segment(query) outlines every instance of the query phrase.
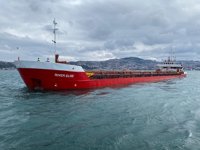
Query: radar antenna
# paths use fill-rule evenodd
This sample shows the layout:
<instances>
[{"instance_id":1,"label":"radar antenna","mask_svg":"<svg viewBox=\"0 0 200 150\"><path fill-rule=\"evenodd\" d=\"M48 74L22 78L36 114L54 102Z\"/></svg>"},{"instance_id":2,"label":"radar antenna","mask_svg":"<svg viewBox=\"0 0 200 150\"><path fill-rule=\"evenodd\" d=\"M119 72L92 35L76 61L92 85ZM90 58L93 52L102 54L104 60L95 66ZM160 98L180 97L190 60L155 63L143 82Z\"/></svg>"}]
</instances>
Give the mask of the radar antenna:
<instances>
[{"instance_id":1,"label":"radar antenna","mask_svg":"<svg viewBox=\"0 0 200 150\"><path fill-rule=\"evenodd\" d=\"M53 27L54 40L51 41L54 43L54 54L56 54L56 32L58 29L57 27L56 29L57 22L55 21L55 17L53 21L53 25L54 29Z\"/></svg>"}]
</instances>

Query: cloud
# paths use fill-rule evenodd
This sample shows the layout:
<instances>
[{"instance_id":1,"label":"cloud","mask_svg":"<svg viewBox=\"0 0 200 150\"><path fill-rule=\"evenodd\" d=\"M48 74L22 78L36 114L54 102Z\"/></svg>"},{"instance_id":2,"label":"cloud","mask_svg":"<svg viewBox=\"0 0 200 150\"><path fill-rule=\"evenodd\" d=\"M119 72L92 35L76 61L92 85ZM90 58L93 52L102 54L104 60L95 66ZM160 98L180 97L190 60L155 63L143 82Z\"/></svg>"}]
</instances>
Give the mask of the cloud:
<instances>
[{"instance_id":1,"label":"cloud","mask_svg":"<svg viewBox=\"0 0 200 150\"><path fill-rule=\"evenodd\" d=\"M199 51L200 47L200 4L198 0L170 0L166 1L160 0L145 0L141 1L137 0L126 0L122 1L118 0L49 0L42 1L32 0L24 0L16 1L10 0L6 1L0 0L1 5L0 14L0 60L4 60L11 61L15 59L20 55L22 58L36 60L39 56L43 59L48 56L53 59L54 50L51 41L53 37L52 32L52 20L56 18L59 30L57 38L57 49L60 54L71 60L104 60L112 58L117 58L135 56L145 58L149 58L162 59L168 55L172 48L178 59L200 59ZM16 50L16 47L20 47L20 50Z\"/></svg>"}]
</instances>

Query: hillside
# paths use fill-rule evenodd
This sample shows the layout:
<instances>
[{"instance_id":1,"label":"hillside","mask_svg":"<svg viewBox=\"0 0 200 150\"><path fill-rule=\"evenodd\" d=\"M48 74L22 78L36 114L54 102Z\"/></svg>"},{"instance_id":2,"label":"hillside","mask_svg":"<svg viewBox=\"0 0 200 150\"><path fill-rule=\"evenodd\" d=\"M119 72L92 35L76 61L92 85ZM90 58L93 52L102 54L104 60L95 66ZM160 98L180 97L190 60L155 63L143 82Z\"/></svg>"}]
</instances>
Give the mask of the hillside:
<instances>
[{"instance_id":1,"label":"hillside","mask_svg":"<svg viewBox=\"0 0 200 150\"><path fill-rule=\"evenodd\" d=\"M104 61L83 61L69 62L70 64L79 65L83 67L84 69L89 70L101 69L106 70L113 70L111 69L118 70L123 70L128 69L133 70L151 70L156 68L156 64L161 63L159 62L154 61L150 60L147 60L135 57L129 57L125 58L117 59L112 59ZM200 70L200 61L188 61L182 60L184 61L178 61L178 63L182 63L185 69L186 70ZM6 62L0 61L0 69L10 69L15 68L14 64L10 62Z\"/></svg>"},{"instance_id":2,"label":"hillside","mask_svg":"<svg viewBox=\"0 0 200 150\"><path fill-rule=\"evenodd\" d=\"M10 69L15 68L14 64L10 62L6 62L0 61L0 69Z\"/></svg>"},{"instance_id":3,"label":"hillside","mask_svg":"<svg viewBox=\"0 0 200 150\"><path fill-rule=\"evenodd\" d=\"M155 69L155 67L157 63L155 61L140 59L142 58L133 57L130 57L126 58L116 59L112 59L105 61L84 61L70 62L70 64L79 65L83 67L85 69L93 70L94 69L103 69L107 70L114 69L116 70L121 69L137 69L144 70L149 69L147 70Z\"/></svg>"}]
</instances>

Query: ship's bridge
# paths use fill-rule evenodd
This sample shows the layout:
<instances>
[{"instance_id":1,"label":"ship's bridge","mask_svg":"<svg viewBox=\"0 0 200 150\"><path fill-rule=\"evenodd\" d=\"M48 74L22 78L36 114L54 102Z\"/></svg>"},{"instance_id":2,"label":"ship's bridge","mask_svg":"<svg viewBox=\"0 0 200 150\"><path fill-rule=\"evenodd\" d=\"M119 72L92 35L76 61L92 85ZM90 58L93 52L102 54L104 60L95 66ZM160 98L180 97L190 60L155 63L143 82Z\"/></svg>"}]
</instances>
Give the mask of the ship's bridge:
<instances>
[{"instance_id":1,"label":"ship's bridge","mask_svg":"<svg viewBox=\"0 0 200 150\"><path fill-rule=\"evenodd\" d=\"M162 71L177 71L178 72L183 71L183 67L182 64L179 64L174 61L168 60L169 61L165 61L162 63L157 65L158 68Z\"/></svg>"}]
</instances>

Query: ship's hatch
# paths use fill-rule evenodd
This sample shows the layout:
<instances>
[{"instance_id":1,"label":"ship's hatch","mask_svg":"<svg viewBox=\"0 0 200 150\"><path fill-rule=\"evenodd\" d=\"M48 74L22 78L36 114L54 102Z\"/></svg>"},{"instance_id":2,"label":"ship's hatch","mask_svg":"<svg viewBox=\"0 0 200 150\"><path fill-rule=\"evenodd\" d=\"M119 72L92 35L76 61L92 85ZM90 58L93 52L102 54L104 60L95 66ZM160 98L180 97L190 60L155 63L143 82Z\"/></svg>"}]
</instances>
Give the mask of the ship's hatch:
<instances>
[{"instance_id":1,"label":"ship's hatch","mask_svg":"<svg viewBox=\"0 0 200 150\"><path fill-rule=\"evenodd\" d=\"M42 90L42 81L39 79L32 79L32 83L34 91L35 90Z\"/></svg>"}]
</instances>

